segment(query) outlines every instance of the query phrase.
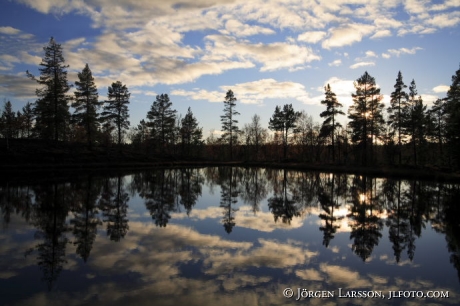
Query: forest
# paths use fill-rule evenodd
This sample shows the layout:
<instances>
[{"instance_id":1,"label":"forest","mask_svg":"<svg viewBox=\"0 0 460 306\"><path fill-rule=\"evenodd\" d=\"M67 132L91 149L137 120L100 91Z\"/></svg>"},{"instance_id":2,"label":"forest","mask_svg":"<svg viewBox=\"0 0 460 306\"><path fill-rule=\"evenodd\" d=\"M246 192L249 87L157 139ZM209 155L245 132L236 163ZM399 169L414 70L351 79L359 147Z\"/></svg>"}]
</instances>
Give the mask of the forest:
<instances>
[{"instance_id":1,"label":"forest","mask_svg":"<svg viewBox=\"0 0 460 306\"><path fill-rule=\"evenodd\" d=\"M324 121L318 123L303 110L294 110L292 104L277 105L266 129L258 114L253 115L251 122L239 126L238 117L237 93L229 89L223 99L223 111L221 115L221 132L218 137L213 133L204 140L202 128L189 106L186 115L177 114L167 93L158 95L143 120L133 125L129 120L130 93L126 84L116 80L108 88L107 100L100 101L95 80L88 64L78 73L78 80L71 85L67 78L67 71L62 46L52 38L44 48L44 54L39 69L39 77L27 72L28 77L40 86L36 91L37 100L32 103L28 102L21 110L14 111L11 101L5 101L0 111L0 152L4 163L21 163L21 158L37 148L59 148L61 157L77 149L88 157L83 162L92 162L92 156L116 156L120 158L136 155L135 161L148 161L154 159L181 160L262 162L267 161L338 165L409 167L436 169L447 171L457 170L460 166L460 67L454 74L446 97L436 100L430 108L417 92L415 80L405 85L401 71L397 73L389 107L383 104L383 96L373 77L366 72L354 82L355 90L352 94L353 104L346 111L329 84L324 89L323 111L320 115ZM348 124L344 127L340 122L347 117ZM73 85L75 89L73 95L68 93ZM54 161L36 158L31 161Z\"/></svg>"}]
</instances>

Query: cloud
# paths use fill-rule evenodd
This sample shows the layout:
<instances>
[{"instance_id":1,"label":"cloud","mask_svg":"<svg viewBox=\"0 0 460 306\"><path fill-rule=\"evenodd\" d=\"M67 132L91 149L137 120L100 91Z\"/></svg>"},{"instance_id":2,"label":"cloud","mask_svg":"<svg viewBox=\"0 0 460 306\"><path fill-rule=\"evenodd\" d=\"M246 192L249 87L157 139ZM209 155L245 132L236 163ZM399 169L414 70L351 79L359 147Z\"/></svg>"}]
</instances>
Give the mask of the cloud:
<instances>
[{"instance_id":1,"label":"cloud","mask_svg":"<svg viewBox=\"0 0 460 306\"><path fill-rule=\"evenodd\" d=\"M370 37L371 39L375 39L385 37L391 36L392 34L390 30L380 30L375 33L375 34Z\"/></svg>"},{"instance_id":2,"label":"cloud","mask_svg":"<svg viewBox=\"0 0 460 306\"><path fill-rule=\"evenodd\" d=\"M302 34L298 35L298 36L297 40L300 41L314 44L320 41L325 37L327 33L323 31L309 31L311 32L306 32Z\"/></svg>"},{"instance_id":3,"label":"cloud","mask_svg":"<svg viewBox=\"0 0 460 306\"><path fill-rule=\"evenodd\" d=\"M338 28L333 28L329 30L329 38L322 42L322 47L326 49L351 45L362 40L363 37L369 35L373 30L375 26L363 24L352 24L344 27Z\"/></svg>"},{"instance_id":4,"label":"cloud","mask_svg":"<svg viewBox=\"0 0 460 306\"><path fill-rule=\"evenodd\" d=\"M16 35L20 33L22 31L15 28L8 26L5 27L0 27L0 34L12 35Z\"/></svg>"},{"instance_id":5,"label":"cloud","mask_svg":"<svg viewBox=\"0 0 460 306\"><path fill-rule=\"evenodd\" d=\"M403 54L414 54L419 50L423 50L423 48L419 47L414 47L411 49L406 48L394 49L388 49L388 51L387 52L393 55L398 57Z\"/></svg>"},{"instance_id":6,"label":"cloud","mask_svg":"<svg viewBox=\"0 0 460 306\"><path fill-rule=\"evenodd\" d=\"M17 98L34 100L36 99L35 90L40 87L37 83L31 80L26 77L25 73L22 73L18 75L4 74L0 74L0 96L5 97L13 97Z\"/></svg>"},{"instance_id":7,"label":"cloud","mask_svg":"<svg viewBox=\"0 0 460 306\"><path fill-rule=\"evenodd\" d=\"M382 58L388 59L391 58L391 55L386 53L382 53Z\"/></svg>"},{"instance_id":8,"label":"cloud","mask_svg":"<svg viewBox=\"0 0 460 306\"><path fill-rule=\"evenodd\" d=\"M325 81L322 86L315 89L322 94L310 98L310 104L320 105L320 103L324 98L324 87L328 84L330 85L331 89L336 95L337 99L343 106L343 110L345 113L349 106L353 103L352 99L351 94L355 92L354 84L354 80L349 80L343 79L336 77L332 77ZM346 227L341 228L348 228L348 226L344 226Z\"/></svg>"},{"instance_id":9,"label":"cloud","mask_svg":"<svg viewBox=\"0 0 460 306\"><path fill-rule=\"evenodd\" d=\"M447 92L450 88L450 86L446 85L439 85L435 87L432 90L436 93L447 93Z\"/></svg>"},{"instance_id":10,"label":"cloud","mask_svg":"<svg viewBox=\"0 0 460 306\"><path fill-rule=\"evenodd\" d=\"M224 34L229 33L231 33L238 37L250 36L260 34L268 35L273 34L276 32L271 29L258 26L253 26L246 24L244 24L239 21L234 19L231 19L226 22L225 27L226 31L224 31Z\"/></svg>"},{"instance_id":11,"label":"cloud","mask_svg":"<svg viewBox=\"0 0 460 306\"><path fill-rule=\"evenodd\" d=\"M437 14L433 16L426 22L427 24L438 28L453 27L460 23L460 14L459 10L454 12L445 13L441 14Z\"/></svg>"},{"instance_id":12,"label":"cloud","mask_svg":"<svg viewBox=\"0 0 460 306\"><path fill-rule=\"evenodd\" d=\"M190 91L178 90L174 90L171 94L176 95L187 96L194 100L206 100L210 102L222 102L225 96L225 92L231 89L239 101L246 104L261 104L266 99L293 98L303 102L308 101L308 94L302 84L293 82L279 82L273 79L260 79L262 80L244 83L238 83L232 86L227 85L221 86L220 85L221 91L194 90Z\"/></svg>"},{"instance_id":13,"label":"cloud","mask_svg":"<svg viewBox=\"0 0 460 306\"><path fill-rule=\"evenodd\" d=\"M288 68L295 68L309 62L322 59L319 55L315 54L310 47L300 46L294 44L281 42L270 43L266 44L262 43L251 43L243 41L239 41L232 37L220 35L208 35L206 38L206 55L201 59L205 60L214 61L234 58L247 60L260 63L262 66L259 71L270 71Z\"/></svg>"},{"instance_id":14,"label":"cloud","mask_svg":"<svg viewBox=\"0 0 460 306\"><path fill-rule=\"evenodd\" d=\"M369 50L365 52L366 57L369 58L374 57L378 57L378 55L374 52Z\"/></svg>"},{"instance_id":15,"label":"cloud","mask_svg":"<svg viewBox=\"0 0 460 306\"><path fill-rule=\"evenodd\" d=\"M350 66L351 69L356 69L362 67L369 66L373 66L376 64L373 62L359 62Z\"/></svg>"},{"instance_id":16,"label":"cloud","mask_svg":"<svg viewBox=\"0 0 460 306\"><path fill-rule=\"evenodd\" d=\"M330 63L327 64L330 66L340 66L342 63L341 59L337 59Z\"/></svg>"}]
</instances>

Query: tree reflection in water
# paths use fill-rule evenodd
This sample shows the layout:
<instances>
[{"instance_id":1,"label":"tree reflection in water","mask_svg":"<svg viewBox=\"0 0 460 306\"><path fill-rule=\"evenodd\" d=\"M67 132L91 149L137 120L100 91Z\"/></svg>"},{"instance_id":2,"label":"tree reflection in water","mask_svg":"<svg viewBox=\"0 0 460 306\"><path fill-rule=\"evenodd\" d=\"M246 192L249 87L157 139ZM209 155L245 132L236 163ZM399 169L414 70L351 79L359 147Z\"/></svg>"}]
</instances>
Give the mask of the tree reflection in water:
<instances>
[{"instance_id":1,"label":"tree reflection in water","mask_svg":"<svg viewBox=\"0 0 460 306\"><path fill-rule=\"evenodd\" d=\"M2 228L7 229L13 214L36 227L35 238L40 242L26 251L26 255L37 253L37 263L43 273L43 279L51 291L68 260L66 249L70 242L75 246L75 251L84 262L89 260L92 248L97 241L98 228L104 225L109 239L119 243L128 233L130 192L132 198L141 198L155 225L159 228L164 228L173 221L175 215L182 212L191 218L205 212L201 208L195 212L205 185L210 193L216 188L220 188L220 202L213 205L219 208L218 220L228 234L233 234L242 207L246 204L254 219L265 216L267 211L273 215L274 224L281 220L275 227L289 228L296 218L295 224L301 224L308 214L317 216L317 227L322 234L322 246L330 248L339 232L348 231L353 252L364 261L368 261L381 240L386 238L390 242L395 263L401 263L406 256L410 261L414 260L417 240L428 223L437 231L445 235L452 265L460 272L460 226L458 222L460 190L458 185L424 182L409 180L382 179L357 175L331 174L270 169L223 167L211 167L203 169L155 169L135 173L130 176L101 177L87 176L72 182L53 181L25 185L6 183L0 184L0 209L2 217ZM388 237L383 238L384 226L388 227Z\"/></svg>"}]
</instances>

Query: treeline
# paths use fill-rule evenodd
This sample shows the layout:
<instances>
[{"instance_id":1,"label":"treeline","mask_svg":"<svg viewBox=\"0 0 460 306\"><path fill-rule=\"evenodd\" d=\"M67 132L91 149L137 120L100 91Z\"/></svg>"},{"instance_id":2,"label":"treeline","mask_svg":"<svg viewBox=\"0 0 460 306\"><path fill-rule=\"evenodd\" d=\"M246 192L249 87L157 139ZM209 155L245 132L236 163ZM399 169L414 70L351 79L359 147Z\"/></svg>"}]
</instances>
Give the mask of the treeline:
<instances>
[{"instance_id":1,"label":"treeline","mask_svg":"<svg viewBox=\"0 0 460 306\"><path fill-rule=\"evenodd\" d=\"M184 117L178 115L167 94L158 95L144 119L134 126L130 125L128 109L130 96L127 86L118 81L109 86L107 100L100 102L94 79L87 63L78 75L73 96L69 94L71 86L67 80L67 68L62 53L62 47L51 38L39 67L40 77L26 74L42 87L35 91L38 98L34 103L27 103L21 110L14 112L10 101L4 103L0 123L1 135L8 140L14 138L32 138L86 144L88 149L129 146L149 156L257 161L268 160L290 160L302 162L371 165L379 164L429 166L460 168L460 68L452 78L452 83L446 97L436 100L429 109L417 91L414 79L408 86L404 83L402 73L398 73L391 97L390 107L385 108L382 96L374 78L366 72L354 82L356 92L352 94L353 103L347 111L348 124L343 126L345 111L329 84L325 87L324 110L320 115L325 120L318 124L304 111L296 111L291 104L276 107L268 123L268 129L264 128L257 113L241 129L238 125L237 99L231 89L225 95L220 137L213 133L204 140L202 130L190 107Z\"/></svg>"}]
</instances>

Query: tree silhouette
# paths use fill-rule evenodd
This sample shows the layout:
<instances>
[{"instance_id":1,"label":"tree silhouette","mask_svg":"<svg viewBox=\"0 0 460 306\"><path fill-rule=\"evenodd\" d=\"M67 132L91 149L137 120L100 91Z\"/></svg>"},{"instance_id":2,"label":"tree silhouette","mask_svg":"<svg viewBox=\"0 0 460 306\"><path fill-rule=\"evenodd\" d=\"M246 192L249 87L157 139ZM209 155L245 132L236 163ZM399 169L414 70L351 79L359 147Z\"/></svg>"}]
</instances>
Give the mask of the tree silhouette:
<instances>
[{"instance_id":1,"label":"tree silhouette","mask_svg":"<svg viewBox=\"0 0 460 306\"><path fill-rule=\"evenodd\" d=\"M460 132L459 134L460 126L460 67L452 77L452 83L447 93L446 102L446 111L447 115L446 122L446 135L448 139L449 148L452 155L456 163L456 166L459 167L460 163Z\"/></svg>"},{"instance_id":2,"label":"tree silhouette","mask_svg":"<svg viewBox=\"0 0 460 306\"><path fill-rule=\"evenodd\" d=\"M351 189L351 196L352 206L348 215L351 229L350 239L353 239L352 249L364 262L370 257L375 246L377 246L382 235L381 231L383 227L383 222L377 214L376 207L376 202L373 195L372 180L365 177L354 176L353 185Z\"/></svg>"},{"instance_id":3,"label":"tree silhouette","mask_svg":"<svg viewBox=\"0 0 460 306\"><path fill-rule=\"evenodd\" d=\"M194 116L192 112L190 107L189 107L186 115L181 121L180 135L182 151L183 156L193 156L193 149L198 147L202 145L202 128L199 128L197 119Z\"/></svg>"},{"instance_id":4,"label":"tree silhouette","mask_svg":"<svg viewBox=\"0 0 460 306\"><path fill-rule=\"evenodd\" d=\"M335 162L335 136L336 130L342 125L336 121L336 115L344 115L344 112L338 109L342 107L342 104L338 102L335 93L331 89L329 83L325 88L325 94L326 98L320 102L326 106L326 111L323 111L319 116L323 118L327 118L323 121L321 129L321 136L329 136L331 140L332 146L332 161Z\"/></svg>"},{"instance_id":5,"label":"tree silhouette","mask_svg":"<svg viewBox=\"0 0 460 306\"><path fill-rule=\"evenodd\" d=\"M353 104L349 109L349 114L348 118L351 120L349 124L352 130L351 140L361 147L362 159L362 165L367 166L368 164L368 154L370 154L371 161L373 161L373 149L374 139L380 135L381 128L384 122L382 115L382 110L384 105L381 101L383 97L380 94L380 88L377 88L375 78L371 77L366 71L354 84L357 93L352 94Z\"/></svg>"},{"instance_id":6,"label":"tree silhouette","mask_svg":"<svg viewBox=\"0 0 460 306\"><path fill-rule=\"evenodd\" d=\"M283 223L290 224L293 218L300 216L300 212L295 200L289 194L287 188L287 176L286 169L284 169L283 172L282 188L281 192L276 194L272 197L267 200L269 209L273 213L274 217L274 221L277 222L279 218Z\"/></svg>"},{"instance_id":7,"label":"tree silhouette","mask_svg":"<svg viewBox=\"0 0 460 306\"><path fill-rule=\"evenodd\" d=\"M233 145L237 143L237 138L240 131L237 125L238 121L234 118L241 113L235 110L237 98L234 95L232 90L228 90L224 102L224 115L221 116L222 128L222 139L224 142L229 144L230 160L234 159L233 158Z\"/></svg>"},{"instance_id":8,"label":"tree silhouette","mask_svg":"<svg viewBox=\"0 0 460 306\"><path fill-rule=\"evenodd\" d=\"M129 116L128 111L128 106L129 102L130 94L126 86L119 81L112 83L112 86L108 86L108 99L109 100L105 101L104 109L101 115L103 120L106 122L107 129L112 124L114 125L117 131L117 142L119 146L122 141L122 136L123 130L128 129L130 123L128 120Z\"/></svg>"},{"instance_id":9,"label":"tree silhouette","mask_svg":"<svg viewBox=\"0 0 460 306\"><path fill-rule=\"evenodd\" d=\"M403 163L402 162L402 141L403 133L404 115L407 104L408 95L404 90L404 88L407 88L403 81L401 72L399 70L398 74L395 85L394 84L395 91L391 93L390 97L391 97L390 105L387 110L389 114L389 119L388 123L391 127L397 134L398 144L398 150L399 164Z\"/></svg>"},{"instance_id":10,"label":"tree silhouette","mask_svg":"<svg viewBox=\"0 0 460 306\"><path fill-rule=\"evenodd\" d=\"M222 179L221 190L221 196L220 207L223 208L223 217L222 221L226 232L229 234L232 232L233 228L236 224L234 214L238 209L232 207L238 202L237 198L239 194L238 182L234 176L234 169L231 167L219 167L220 177L221 181Z\"/></svg>"},{"instance_id":11,"label":"tree silhouette","mask_svg":"<svg viewBox=\"0 0 460 306\"><path fill-rule=\"evenodd\" d=\"M189 215L199 196L201 196L201 185L203 182L203 178L200 173L198 169L181 169L180 176L180 187L179 191L180 197L180 202L186 210L188 216Z\"/></svg>"},{"instance_id":12,"label":"tree silhouette","mask_svg":"<svg viewBox=\"0 0 460 306\"><path fill-rule=\"evenodd\" d=\"M145 204L157 226L162 227L166 227L171 217L170 213L174 210L174 199L175 187L174 182L171 177L171 170L162 169L154 173L156 174L150 177L147 188L142 196L145 200Z\"/></svg>"},{"instance_id":13,"label":"tree silhouette","mask_svg":"<svg viewBox=\"0 0 460 306\"><path fill-rule=\"evenodd\" d=\"M42 88L36 90L36 94L39 99L35 103L34 111L36 115L36 122L35 127L38 131L39 135L44 139L64 140L69 127L67 127L70 116L68 103L71 97L67 95L70 87L67 81L67 71L68 65L64 65L64 59L61 45L56 43L52 36L47 46L43 48L45 53L39 68L40 74L39 80L28 71L27 72L28 77L37 82Z\"/></svg>"},{"instance_id":14,"label":"tree silhouette","mask_svg":"<svg viewBox=\"0 0 460 306\"><path fill-rule=\"evenodd\" d=\"M296 131L298 118L302 115L300 114L302 113L294 111L292 104L287 104L283 106L283 110L281 110L279 106L276 106L275 111L269 121L269 129L276 131L281 133L283 146L283 157L285 160L287 156L288 146L288 136L292 133Z\"/></svg>"},{"instance_id":15,"label":"tree silhouette","mask_svg":"<svg viewBox=\"0 0 460 306\"><path fill-rule=\"evenodd\" d=\"M98 110L103 102L98 102L98 94L96 84L95 86L93 75L87 63L83 70L77 74L80 81L75 81L76 88L75 93L75 98L71 106L76 110L72 116L74 121L85 129L86 135L86 140L89 148L91 149L93 145L95 135L98 129L99 123L99 117Z\"/></svg>"},{"instance_id":16,"label":"tree silhouette","mask_svg":"<svg viewBox=\"0 0 460 306\"><path fill-rule=\"evenodd\" d=\"M176 114L176 110L171 109L172 103L169 98L167 94L156 95L156 99L153 103L150 110L147 114L147 119L149 119L148 125L151 129L151 136L154 142L159 143L160 147L160 152L164 153L166 148L169 144L173 143L174 139L174 134Z\"/></svg>"},{"instance_id":17,"label":"tree silhouette","mask_svg":"<svg viewBox=\"0 0 460 306\"><path fill-rule=\"evenodd\" d=\"M73 228L73 232L75 239L74 243L77 247L76 251L85 262L87 261L97 234L97 226L103 224L99 217L96 202L99 195L100 188L91 176L88 176L88 178L82 189L78 191L77 202L74 211L74 217L69 223L74 226Z\"/></svg>"},{"instance_id":18,"label":"tree silhouette","mask_svg":"<svg viewBox=\"0 0 460 306\"><path fill-rule=\"evenodd\" d=\"M55 184L40 185L35 191L35 209L32 223L38 228L34 238L44 240L26 253L26 255L30 254L35 248L38 253L38 264L43 272L43 276L42 280L46 282L49 290L53 289L53 284L57 279L66 261L65 256L65 249L69 239L64 235L68 230L66 219L69 209L67 203L69 203L69 189L63 184Z\"/></svg>"},{"instance_id":19,"label":"tree silhouette","mask_svg":"<svg viewBox=\"0 0 460 306\"><path fill-rule=\"evenodd\" d=\"M320 219L324 221L324 226L320 226L320 231L323 231L323 245L327 248L331 240L333 239L336 232L341 226L336 223L344 218L344 216L337 217L335 214L336 210L340 208L340 204L334 199L335 195L335 174L331 174L325 186L329 188L318 188L318 200L324 212L319 215Z\"/></svg>"},{"instance_id":20,"label":"tree silhouette","mask_svg":"<svg viewBox=\"0 0 460 306\"><path fill-rule=\"evenodd\" d=\"M118 175L115 185L108 177L102 187L102 193L99 202L99 206L103 213L103 222L107 224L107 234L110 238L112 240L116 242L120 241L125 236L129 229L127 214L129 196L125 191L123 186L122 177Z\"/></svg>"},{"instance_id":21,"label":"tree silhouette","mask_svg":"<svg viewBox=\"0 0 460 306\"><path fill-rule=\"evenodd\" d=\"M428 119L426 110L427 106L423 104L421 96L417 97L417 92L415 82L413 79L409 88L409 99L408 104L405 110L405 119L403 123L403 127L407 135L410 135L413 151L414 165L417 165L418 154L418 148L425 144L426 142L425 136L427 132Z\"/></svg>"}]
</instances>

